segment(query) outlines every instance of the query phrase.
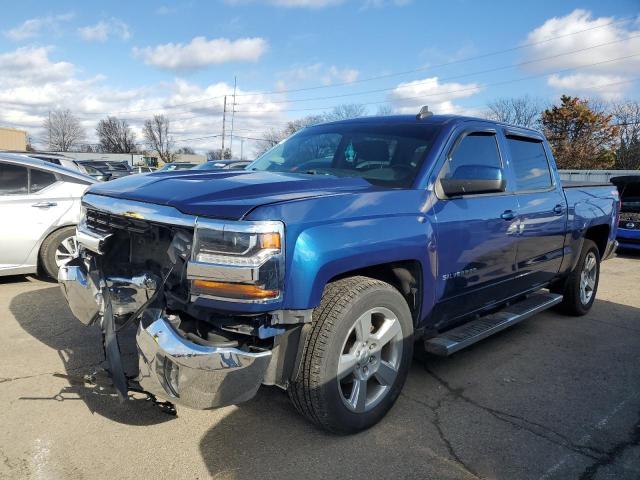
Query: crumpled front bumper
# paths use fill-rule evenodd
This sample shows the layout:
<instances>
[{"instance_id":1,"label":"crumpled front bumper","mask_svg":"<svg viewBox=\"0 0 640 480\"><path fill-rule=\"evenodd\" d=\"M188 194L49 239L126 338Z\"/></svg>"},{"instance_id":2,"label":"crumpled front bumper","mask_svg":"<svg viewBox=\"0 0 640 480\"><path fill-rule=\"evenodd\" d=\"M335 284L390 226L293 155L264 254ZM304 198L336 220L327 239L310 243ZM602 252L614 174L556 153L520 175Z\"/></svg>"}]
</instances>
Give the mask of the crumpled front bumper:
<instances>
[{"instance_id":1,"label":"crumpled front bumper","mask_svg":"<svg viewBox=\"0 0 640 480\"><path fill-rule=\"evenodd\" d=\"M146 328L140 323L136 338L139 352L139 365L140 371L138 382L144 390L164 399L196 409L207 409L240 403L249 400L254 396L262 382L271 358L271 351L249 352L235 348L202 346L186 340L175 331L161 312Z\"/></svg>"},{"instance_id":2,"label":"crumpled front bumper","mask_svg":"<svg viewBox=\"0 0 640 480\"><path fill-rule=\"evenodd\" d=\"M272 351L247 351L237 348L206 346L197 344L186 339L176 331L163 311L156 308L149 308L143 314L136 337L139 356L139 375L136 380L142 389L160 398L194 409L211 409L247 401L253 397L263 380L271 359ZM97 323L105 330L104 313L104 294L109 296L114 314L122 315L135 312L153 292L156 284L152 277L139 276L127 278L100 278L96 271L90 271L83 259L77 258L61 268L59 274L59 283L74 315L86 325Z\"/></svg>"}]
</instances>

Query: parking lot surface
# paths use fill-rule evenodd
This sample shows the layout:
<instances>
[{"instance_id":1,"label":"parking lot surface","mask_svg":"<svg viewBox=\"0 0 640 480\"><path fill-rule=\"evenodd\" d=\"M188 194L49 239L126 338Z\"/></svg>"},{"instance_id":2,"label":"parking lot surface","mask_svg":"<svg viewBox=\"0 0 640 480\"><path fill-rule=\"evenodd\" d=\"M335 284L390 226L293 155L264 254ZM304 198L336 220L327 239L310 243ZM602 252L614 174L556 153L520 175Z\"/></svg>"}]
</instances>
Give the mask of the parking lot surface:
<instances>
[{"instance_id":1,"label":"parking lot surface","mask_svg":"<svg viewBox=\"0 0 640 480\"><path fill-rule=\"evenodd\" d=\"M72 316L56 284L27 277L0 278L0 283L0 478L197 478L238 479L271 478L570 479L640 479L640 257L620 256L603 264L598 298L588 317L574 318L547 311L449 358L426 357L415 360L400 400L381 424L359 435L338 438L318 430L298 415L284 393L275 388L262 388L255 399L245 404L212 411L193 411L178 407L178 416L170 416L140 396L120 405L110 390L86 383L82 378L101 363L100 335L96 327L85 327Z\"/></svg>"}]
</instances>

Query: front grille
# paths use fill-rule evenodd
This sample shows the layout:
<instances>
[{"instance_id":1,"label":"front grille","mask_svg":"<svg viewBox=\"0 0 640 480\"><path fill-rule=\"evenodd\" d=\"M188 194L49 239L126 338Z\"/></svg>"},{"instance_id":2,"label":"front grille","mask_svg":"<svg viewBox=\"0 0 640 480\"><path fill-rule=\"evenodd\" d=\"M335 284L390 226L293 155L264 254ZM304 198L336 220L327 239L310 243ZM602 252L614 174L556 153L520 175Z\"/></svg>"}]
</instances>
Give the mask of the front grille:
<instances>
[{"instance_id":1,"label":"front grille","mask_svg":"<svg viewBox=\"0 0 640 480\"><path fill-rule=\"evenodd\" d=\"M101 211L92 209L87 209L86 216L86 224L89 229L101 233L110 233L116 230L125 230L138 233L144 233L150 229L151 225L148 221L142 220L116 215Z\"/></svg>"},{"instance_id":2,"label":"front grille","mask_svg":"<svg viewBox=\"0 0 640 480\"><path fill-rule=\"evenodd\" d=\"M618 226L618 227L622 229L633 230L640 230L640 220L620 220Z\"/></svg>"}]
</instances>

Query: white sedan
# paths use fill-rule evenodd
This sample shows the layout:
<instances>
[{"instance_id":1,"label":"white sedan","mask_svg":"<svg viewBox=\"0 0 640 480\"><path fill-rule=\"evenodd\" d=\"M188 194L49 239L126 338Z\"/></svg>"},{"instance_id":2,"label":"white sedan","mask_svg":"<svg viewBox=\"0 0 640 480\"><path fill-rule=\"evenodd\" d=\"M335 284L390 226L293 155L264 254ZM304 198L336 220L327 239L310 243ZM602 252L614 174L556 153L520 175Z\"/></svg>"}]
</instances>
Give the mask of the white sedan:
<instances>
[{"instance_id":1,"label":"white sedan","mask_svg":"<svg viewBox=\"0 0 640 480\"><path fill-rule=\"evenodd\" d=\"M71 259L77 252L75 229L79 219L81 207L81 197L89 184L96 183L94 179L79 172L66 169L57 165L18 154L1 153L0 158L0 248L0 276L7 275L35 273L40 270L56 279L59 267Z\"/></svg>"}]
</instances>

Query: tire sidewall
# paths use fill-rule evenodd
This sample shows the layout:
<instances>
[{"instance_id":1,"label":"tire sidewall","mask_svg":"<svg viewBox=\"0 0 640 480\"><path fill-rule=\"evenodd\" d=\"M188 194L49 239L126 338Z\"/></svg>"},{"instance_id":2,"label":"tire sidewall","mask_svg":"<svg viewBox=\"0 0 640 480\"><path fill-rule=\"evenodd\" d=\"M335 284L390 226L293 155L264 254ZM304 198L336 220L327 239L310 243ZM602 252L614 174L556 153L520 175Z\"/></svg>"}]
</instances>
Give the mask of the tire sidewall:
<instances>
[{"instance_id":1,"label":"tire sidewall","mask_svg":"<svg viewBox=\"0 0 640 480\"><path fill-rule=\"evenodd\" d=\"M413 345L413 323L411 314L405 300L397 291L391 288L378 287L371 289L360 295L356 299L343 314L338 321L326 351L326 355L320 374L322 381L322 396L327 402L326 406L331 418L329 420L337 431L348 433L368 428L381 420L395 402L406 379L412 357ZM376 307L383 307L389 309L398 317L403 333L403 342L401 359L397 376L390 390L386 395L371 411L363 413L356 413L349 410L342 400L336 375L338 362L345 339L358 318L367 311Z\"/></svg>"},{"instance_id":2,"label":"tire sidewall","mask_svg":"<svg viewBox=\"0 0 640 480\"><path fill-rule=\"evenodd\" d=\"M75 227L69 226L71 227L65 227L58 230L49 235L43 244L41 255L42 268L47 275L55 280L56 279L59 268L56 263L55 256L57 248L62 242L64 240L75 235Z\"/></svg>"}]
</instances>

